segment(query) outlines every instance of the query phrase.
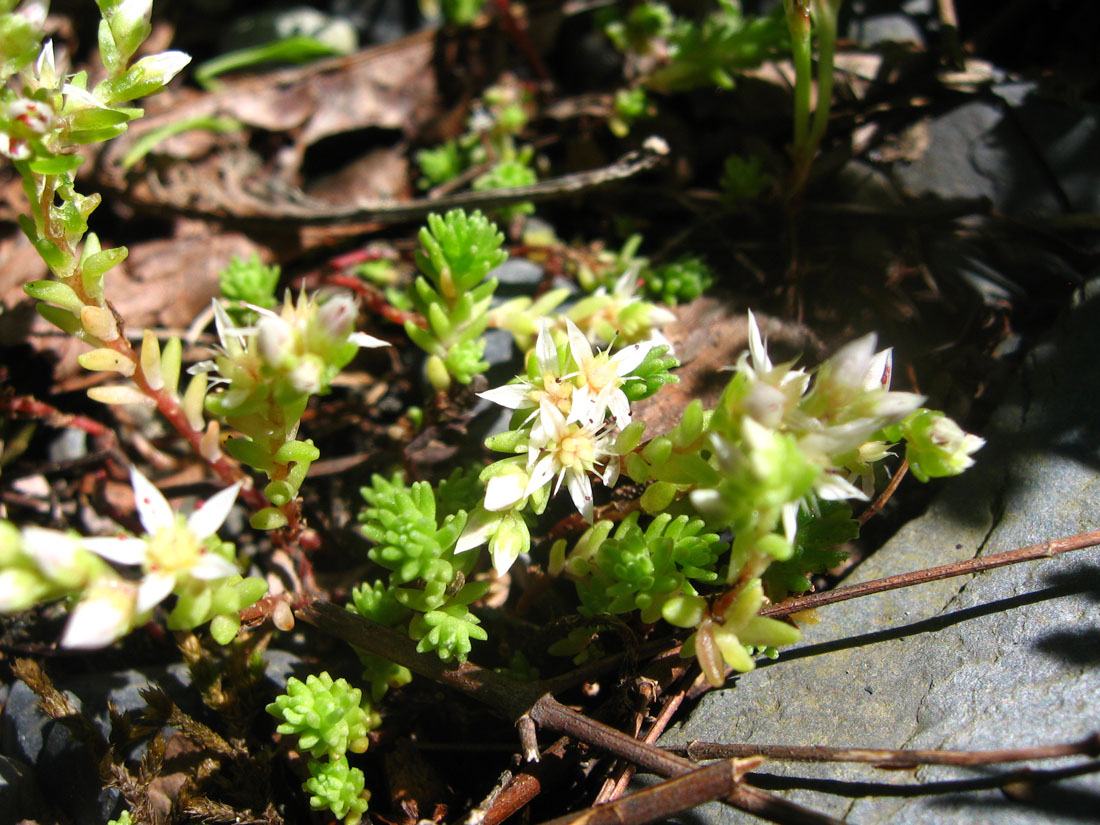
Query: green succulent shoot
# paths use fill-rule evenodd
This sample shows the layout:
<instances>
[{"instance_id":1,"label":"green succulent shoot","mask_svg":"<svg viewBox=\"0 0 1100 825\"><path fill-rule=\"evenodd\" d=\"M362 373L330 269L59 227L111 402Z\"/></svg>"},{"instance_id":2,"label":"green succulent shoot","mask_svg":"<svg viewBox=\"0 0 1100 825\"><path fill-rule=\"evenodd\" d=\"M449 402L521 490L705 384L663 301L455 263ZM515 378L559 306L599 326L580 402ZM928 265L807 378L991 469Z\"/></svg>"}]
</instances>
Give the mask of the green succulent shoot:
<instances>
[{"instance_id":1,"label":"green succulent shoot","mask_svg":"<svg viewBox=\"0 0 1100 825\"><path fill-rule=\"evenodd\" d=\"M428 215L428 226L419 233L421 248L415 256L422 274L414 282L409 294L413 306L427 321L425 329L410 320L405 322L405 330L411 340L429 355L426 365L427 376L437 391L446 391L454 380L464 385L488 368L488 363L482 360L485 344L482 336L488 323L487 311L497 284L496 278L488 278L488 273L507 259L507 254L500 248L505 238L495 225L478 211L468 215L462 210L453 210L444 216Z\"/></svg>"},{"instance_id":2,"label":"green succulent shoot","mask_svg":"<svg viewBox=\"0 0 1100 825\"><path fill-rule=\"evenodd\" d=\"M293 677L288 679L286 692L265 707L268 713L280 720L276 731L284 735L297 735L299 747L319 759L325 757L338 760L348 751L355 753L365 752L369 743L368 732L380 724L380 718L363 698L361 689L351 687L344 678L333 680L326 671L318 675L309 675L305 682Z\"/></svg>"},{"instance_id":3,"label":"green succulent shoot","mask_svg":"<svg viewBox=\"0 0 1100 825\"><path fill-rule=\"evenodd\" d=\"M315 810L329 809L334 816L346 825L359 825L368 807L371 792L365 789L365 777L361 770L350 766L345 755L327 761L311 760L308 764L310 778L304 782L304 788L310 795L310 807Z\"/></svg>"}]
</instances>

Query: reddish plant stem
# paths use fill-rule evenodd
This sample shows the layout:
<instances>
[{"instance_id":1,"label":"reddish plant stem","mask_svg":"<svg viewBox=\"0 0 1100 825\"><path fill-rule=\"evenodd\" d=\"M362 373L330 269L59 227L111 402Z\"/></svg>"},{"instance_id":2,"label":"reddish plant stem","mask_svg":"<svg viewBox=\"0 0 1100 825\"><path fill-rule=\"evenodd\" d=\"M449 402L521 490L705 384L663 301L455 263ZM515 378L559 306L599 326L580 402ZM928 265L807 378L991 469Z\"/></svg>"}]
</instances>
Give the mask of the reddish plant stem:
<instances>
[{"instance_id":1,"label":"reddish plant stem","mask_svg":"<svg viewBox=\"0 0 1100 825\"><path fill-rule=\"evenodd\" d=\"M401 310L389 303L381 291L357 276L340 273L335 273L324 276L325 283L349 289L363 300L371 311L387 320L401 325L410 322L422 328L427 328L427 321L417 313Z\"/></svg>"},{"instance_id":2,"label":"reddish plant stem","mask_svg":"<svg viewBox=\"0 0 1100 825\"><path fill-rule=\"evenodd\" d=\"M670 750L696 760L737 758L758 755L770 760L808 762L845 762L870 763L880 767L900 769L926 764L972 766L1079 756L1100 757L1100 733L1095 733L1084 739L1073 743L1025 748L976 751L869 749L810 746L728 744L697 742Z\"/></svg>"},{"instance_id":3,"label":"reddish plant stem","mask_svg":"<svg viewBox=\"0 0 1100 825\"><path fill-rule=\"evenodd\" d=\"M1009 551L931 568L897 575L786 600L781 603L764 607L759 613L763 616L784 616L801 611L872 594L930 582L1037 559L1053 557L1068 552L1100 545L1100 529L1068 537L1061 538Z\"/></svg>"},{"instance_id":4,"label":"reddish plant stem","mask_svg":"<svg viewBox=\"0 0 1100 825\"><path fill-rule=\"evenodd\" d=\"M551 84L551 78L545 64L535 48L524 26L520 25L512 11L510 0L495 0L503 28L512 37L530 65L533 72L543 84Z\"/></svg>"},{"instance_id":5,"label":"reddish plant stem","mask_svg":"<svg viewBox=\"0 0 1100 825\"><path fill-rule=\"evenodd\" d=\"M44 419L49 426L57 428L72 427L83 431L94 437L106 439L113 447L117 442L114 431L95 420L84 415L64 413L52 405L29 396L18 396L14 397L0 397L0 409L13 414L38 419Z\"/></svg>"}]
</instances>

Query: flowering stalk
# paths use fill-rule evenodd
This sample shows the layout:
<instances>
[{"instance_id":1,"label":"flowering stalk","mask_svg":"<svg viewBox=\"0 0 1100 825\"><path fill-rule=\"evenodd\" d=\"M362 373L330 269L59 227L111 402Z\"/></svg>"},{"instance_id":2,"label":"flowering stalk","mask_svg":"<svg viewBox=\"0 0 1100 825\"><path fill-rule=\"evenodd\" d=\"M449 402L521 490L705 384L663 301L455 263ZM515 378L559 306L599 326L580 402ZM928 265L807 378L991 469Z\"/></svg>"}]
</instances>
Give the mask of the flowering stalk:
<instances>
[{"instance_id":1,"label":"flowering stalk","mask_svg":"<svg viewBox=\"0 0 1100 825\"><path fill-rule=\"evenodd\" d=\"M794 165L790 196L797 196L805 186L814 157L825 133L831 108L834 77L834 62L837 32L837 20L842 0L784 0L787 22L791 37L792 55L795 72L794 111L794 134L791 152ZM818 39L817 100L811 119L812 35L816 29Z\"/></svg>"},{"instance_id":2,"label":"flowering stalk","mask_svg":"<svg viewBox=\"0 0 1100 825\"><path fill-rule=\"evenodd\" d=\"M57 67L51 42L41 43L46 3L27 0L5 18L13 36L4 43L12 48L0 68L0 79L7 82L0 92L0 153L7 156L22 177L31 213L20 217L20 226L48 266L54 278L26 284L25 292L40 302L35 309L49 322L93 347L78 359L85 369L116 373L132 383L93 387L88 392L93 399L110 404L133 403L157 408L226 483L239 480L242 474L219 453L217 428L207 425L201 414L203 382L179 391L182 346L176 338L163 345L147 330L138 350L131 345L106 297L105 275L128 256L126 248L103 249L96 234L88 232L88 219L100 202L100 195L80 195L74 188L74 174L83 161L80 146L120 136L143 111L124 104L162 89L190 60L184 53L171 51L147 57L130 66L130 59L150 32L151 0L103 1L98 44L108 76L89 91L86 73L67 75Z\"/></svg>"},{"instance_id":3,"label":"flowering stalk","mask_svg":"<svg viewBox=\"0 0 1100 825\"><path fill-rule=\"evenodd\" d=\"M259 530L299 525L298 493L310 465L320 454L311 441L297 439L300 419L311 396L328 392L333 377L354 357L360 347L386 346L384 341L353 331L358 309L356 302L344 293L322 302L301 293L295 302L288 295L278 313L253 305L259 321L252 327L236 327L219 302L212 304L220 342L213 359L191 367L203 383L210 374L212 390L205 400L207 410L223 419L240 434L225 441L225 449L235 458L266 474L269 480L263 491L269 505L252 514L251 524Z\"/></svg>"},{"instance_id":4,"label":"flowering stalk","mask_svg":"<svg viewBox=\"0 0 1100 825\"><path fill-rule=\"evenodd\" d=\"M631 427L630 402L642 399L674 379L668 371L679 364L666 354L668 347L652 341L633 343L617 352L595 351L582 330L566 316L566 344L556 345L548 322L543 321L534 349L527 360L527 374L480 396L515 411L513 429L486 440L490 449L518 454L486 467L480 478L486 484L483 504L473 512L455 550L460 553L488 543L495 570L502 573L530 546L530 533L521 512L526 507L536 516L544 511L550 498L565 485L579 513L590 523L595 515L591 475L597 475L606 487L614 486L621 470L619 429Z\"/></svg>"},{"instance_id":5,"label":"flowering stalk","mask_svg":"<svg viewBox=\"0 0 1100 825\"><path fill-rule=\"evenodd\" d=\"M874 466L891 454L892 442L907 439L907 457L919 467L918 479L959 473L972 463L970 455L984 443L941 414L921 408L921 396L889 390L891 352L875 352L873 335L848 344L813 372L772 362L754 317L749 313L749 351L741 356L716 409L706 411L698 400L690 402L674 429L642 445L640 423L629 423L618 435L613 451L635 483L649 484L638 503L654 519L643 532L635 512L611 536L611 522L598 522L568 554L561 543L551 553L551 568L575 580L584 611L590 615L640 608L646 622L659 618L694 631L684 649L695 655L711 684L721 685L726 665L742 670L752 669L754 650L769 652L797 638L797 627L757 616L766 599L809 588L808 572L819 572L837 561L831 548L852 537L857 528L845 501L866 499L874 487ZM728 549L716 539L725 530L733 534ZM487 510L499 494L490 487L485 498ZM683 520L674 531L667 520L676 513ZM689 519L699 519L690 533L681 532ZM706 583L721 587L716 594L702 588Z\"/></svg>"}]
</instances>

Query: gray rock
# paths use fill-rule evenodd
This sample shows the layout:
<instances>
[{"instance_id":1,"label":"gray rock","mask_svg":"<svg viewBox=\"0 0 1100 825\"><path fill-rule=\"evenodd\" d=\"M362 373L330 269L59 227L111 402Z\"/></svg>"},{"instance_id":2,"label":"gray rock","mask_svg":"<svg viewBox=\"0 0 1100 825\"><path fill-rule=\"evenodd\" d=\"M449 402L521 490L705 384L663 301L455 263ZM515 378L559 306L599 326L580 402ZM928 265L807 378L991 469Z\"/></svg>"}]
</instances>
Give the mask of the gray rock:
<instances>
[{"instance_id":1,"label":"gray rock","mask_svg":"<svg viewBox=\"0 0 1100 825\"><path fill-rule=\"evenodd\" d=\"M0 749L6 757L34 767L41 794L77 825L100 825L118 813L123 799L117 790L103 788L88 750L59 722L49 718L38 708L36 695L22 682L15 682L0 717ZM189 679L186 667L181 664L153 671L128 671L106 674L94 674L58 684L106 736L109 731L108 700L122 713L145 706L138 690L157 683L188 711L192 711L197 697L186 689Z\"/></svg>"},{"instance_id":2,"label":"gray rock","mask_svg":"<svg viewBox=\"0 0 1100 825\"><path fill-rule=\"evenodd\" d=\"M916 125L909 137L911 142L923 146L921 154L910 162L897 164L893 171L902 186L915 196L932 196L947 200L988 198L1001 212L1016 216L1059 213L1063 208L1057 187L1052 187L1047 173L1036 160L1034 149L1012 119L1007 117L1003 106L995 102L972 100Z\"/></svg>"},{"instance_id":3,"label":"gray rock","mask_svg":"<svg viewBox=\"0 0 1100 825\"><path fill-rule=\"evenodd\" d=\"M857 42L861 48L869 49L883 44L894 43L910 44L923 49L925 42L924 33L915 20L909 15L897 13L874 14L851 22L848 29L848 38Z\"/></svg>"},{"instance_id":4,"label":"gray rock","mask_svg":"<svg viewBox=\"0 0 1100 825\"><path fill-rule=\"evenodd\" d=\"M499 365L511 365L516 358L516 353L511 333L505 330L493 328L484 332L485 348L482 358L490 365L490 369Z\"/></svg>"},{"instance_id":5,"label":"gray rock","mask_svg":"<svg viewBox=\"0 0 1100 825\"><path fill-rule=\"evenodd\" d=\"M544 276L544 269L539 265L524 258L511 258L491 271L488 276L497 278L500 283L500 289L511 288L509 291L519 288L518 294L529 294L541 281Z\"/></svg>"},{"instance_id":6,"label":"gray rock","mask_svg":"<svg viewBox=\"0 0 1100 825\"><path fill-rule=\"evenodd\" d=\"M1035 83L1007 82L994 85L991 100L972 100L918 123L908 134L908 143L922 147L918 157L894 166L894 176L914 196L933 196L945 199L988 198L999 211L1015 217L1097 211L1100 207L1100 158L1094 149L1100 139L1100 108L1086 104L1073 107L1040 97Z\"/></svg>"},{"instance_id":7,"label":"gray rock","mask_svg":"<svg viewBox=\"0 0 1100 825\"><path fill-rule=\"evenodd\" d=\"M48 448L49 460L54 463L63 464L83 458L87 455L87 432L74 427L65 427L50 444Z\"/></svg>"},{"instance_id":8,"label":"gray rock","mask_svg":"<svg viewBox=\"0 0 1100 825\"><path fill-rule=\"evenodd\" d=\"M1100 157L1096 151L1100 138L1100 107L1089 103L1082 103L1072 106L1040 96L1034 83L1001 83L993 87L993 93L1013 106L1013 120L1030 142L1056 185L1065 211L1092 212L1100 211Z\"/></svg>"},{"instance_id":9,"label":"gray rock","mask_svg":"<svg viewBox=\"0 0 1100 825\"><path fill-rule=\"evenodd\" d=\"M689 718L666 734L661 744L686 744L692 741L911 748L990 749L1075 741L1100 728L1100 624L1095 603L1100 599L1100 560L1093 550L881 594L822 608L820 625L805 627L804 643L736 680L734 687L705 695ZM1001 406L985 435L990 440L972 471L946 485L928 513L908 525L857 570L851 580L860 581L1007 550L1100 527L1100 428L1094 406L1100 395L1100 345L1093 331L1100 317L1100 283L1094 282L1054 336L1031 353L1016 392ZM967 770L939 767L887 772L861 766L771 763L762 769L775 787L793 788L789 798L857 824L1048 823L1095 821L1100 781L1095 773L1026 786L1027 802L994 789L976 790L964 784L1012 771L1012 765ZM752 821L729 808L711 804L691 815L693 820L716 824ZM1032 764L1039 771L1081 764L1081 759ZM931 783L943 783L938 795L913 795Z\"/></svg>"}]
</instances>

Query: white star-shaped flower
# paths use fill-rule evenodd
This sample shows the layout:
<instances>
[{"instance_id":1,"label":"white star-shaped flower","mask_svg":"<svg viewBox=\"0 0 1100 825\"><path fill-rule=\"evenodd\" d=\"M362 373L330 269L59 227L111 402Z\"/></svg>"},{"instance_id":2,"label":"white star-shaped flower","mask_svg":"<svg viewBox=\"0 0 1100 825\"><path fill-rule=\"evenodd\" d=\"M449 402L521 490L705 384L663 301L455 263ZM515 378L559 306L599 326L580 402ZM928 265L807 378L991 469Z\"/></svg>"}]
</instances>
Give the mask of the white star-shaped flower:
<instances>
[{"instance_id":1,"label":"white star-shaped flower","mask_svg":"<svg viewBox=\"0 0 1100 825\"><path fill-rule=\"evenodd\" d=\"M240 572L234 563L219 555L205 550L204 541L219 529L229 514L241 487L241 482L217 493L184 519L175 513L161 492L136 469L131 469L131 478L138 514L146 535L141 538L129 537L86 539L83 543L86 548L111 561L121 564L142 566L146 575L138 587L136 611L140 614L152 609L188 579L215 580L236 575Z\"/></svg>"},{"instance_id":2,"label":"white star-shaped flower","mask_svg":"<svg viewBox=\"0 0 1100 825\"><path fill-rule=\"evenodd\" d=\"M523 494L527 497L556 478L555 494L564 480L575 505L588 522L592 522L594 511L590 475L599 463L605 466L600 474L605 486L612 486L619 475L620 457L613 450L613 438L602 426L602 421L568 421L557 408L545 402L539 407L539 418L532 430L528 446L528 483Z\"/></svg>"},{"instance_id":3,"label":"white star-shaped flower","mask_svg":"<svg viewBox=\"0 0 1100 825\"><path fill-rule=\"evenodd\" d=\"M630 403L622 388L625 382L656 344L652 341L632 344L611 355L609 350L596 352L586 337L572 321L565 318L570 351L578 369L577 376L580 386L573 394L574 409L599 423L603 421L605 414L609 410L619 428L624 428L631 422ZM571 412L570 419L580 420L580 416Z\"/></svg>"},{"instance_id":4,"label":"white star-shaped flower","mask_svg":"<svg viewBox=\"0 0 1100 825\"><path fill-rule=\"evenodd\" d=\"M534 350L537 376L533 379L525 375L510 383L478 394L482 398L512 410L531 409L533 418L542 402L550 403L567 416L572 408L575 385L563 375L557 349L545 319L541 323Z\"/></svg>"}]
</instances>

